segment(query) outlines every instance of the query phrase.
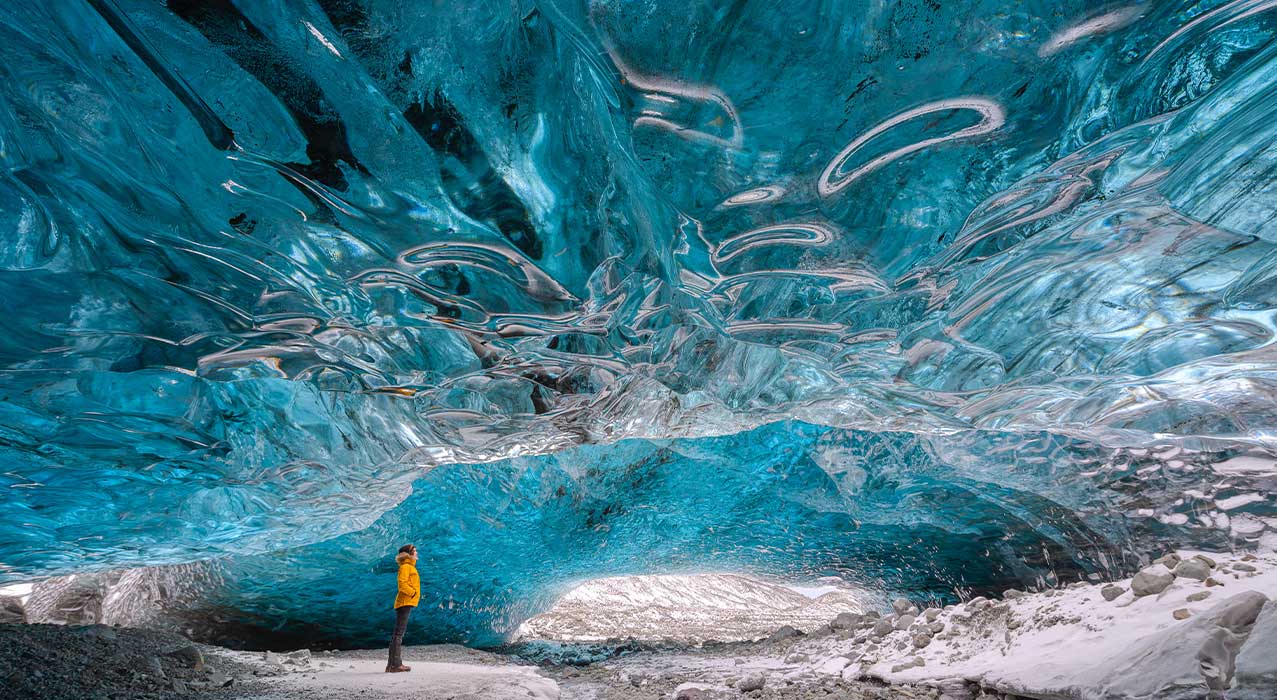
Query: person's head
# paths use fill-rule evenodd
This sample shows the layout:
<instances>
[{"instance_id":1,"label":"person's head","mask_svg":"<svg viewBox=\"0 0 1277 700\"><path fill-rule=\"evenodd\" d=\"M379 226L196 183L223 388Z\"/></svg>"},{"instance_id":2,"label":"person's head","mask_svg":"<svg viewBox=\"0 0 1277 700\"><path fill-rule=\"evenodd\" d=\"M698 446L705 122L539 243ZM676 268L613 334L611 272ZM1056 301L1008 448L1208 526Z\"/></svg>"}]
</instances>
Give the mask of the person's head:
<instances>
[{"instance_id":1,"label":"person's head","mask_svg":"<svg viewBox=\"0 0 1277 700\"><path fill-rule=\"evenodd\" d=\"M406 562L415 562L417 559L417 550L415 546L411 544L405 544L399 550L396 559L397 563L402 564Z\"/></svg>"}]
</instances>

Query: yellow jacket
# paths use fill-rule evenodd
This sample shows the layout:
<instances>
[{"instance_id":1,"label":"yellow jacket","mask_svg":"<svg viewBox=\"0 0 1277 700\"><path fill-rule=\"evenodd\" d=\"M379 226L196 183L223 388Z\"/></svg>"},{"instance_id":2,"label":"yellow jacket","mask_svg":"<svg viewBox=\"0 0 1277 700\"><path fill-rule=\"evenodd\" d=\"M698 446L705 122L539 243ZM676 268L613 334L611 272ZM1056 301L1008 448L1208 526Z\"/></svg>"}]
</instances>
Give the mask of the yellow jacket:
<instances>
[{"instance_id":1,"label":"yellow jacket","mask_svg":"<svg viewBox=\"0 0 1277 700\"><path fill-rule=\"evenodd\" d=\"M420 597L420 587L419 576L416 568L412 562L403 562L399 564L398 577L398 592L394 604L394 608L406 606L417 607Z\"/></svg>"}]
</instances>

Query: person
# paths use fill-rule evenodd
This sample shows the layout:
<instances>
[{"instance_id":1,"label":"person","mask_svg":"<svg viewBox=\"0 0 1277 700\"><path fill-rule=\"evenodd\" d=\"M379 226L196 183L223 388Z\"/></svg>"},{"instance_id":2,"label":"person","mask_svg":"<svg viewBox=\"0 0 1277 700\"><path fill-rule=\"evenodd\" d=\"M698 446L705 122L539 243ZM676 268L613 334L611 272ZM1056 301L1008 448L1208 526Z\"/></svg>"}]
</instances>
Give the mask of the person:
<instances>
[{"instance_id":1,"label":"person","mask_svg":"<svg viewBox=\"0 0 1277 700\"><path fill-rule=\"evenodd\" d=\"M402 643L410 613L418 605L420 597L420 585L419 576L415 566L417 559L417 551L414 545L408 544L400 548L395 560L399 566L398 573L398 589L394 604L395 616L395 625L390 644L388 664L386 668L387 673L407 672L412 669L402 663Z\"/></svg>"}]
</instances>

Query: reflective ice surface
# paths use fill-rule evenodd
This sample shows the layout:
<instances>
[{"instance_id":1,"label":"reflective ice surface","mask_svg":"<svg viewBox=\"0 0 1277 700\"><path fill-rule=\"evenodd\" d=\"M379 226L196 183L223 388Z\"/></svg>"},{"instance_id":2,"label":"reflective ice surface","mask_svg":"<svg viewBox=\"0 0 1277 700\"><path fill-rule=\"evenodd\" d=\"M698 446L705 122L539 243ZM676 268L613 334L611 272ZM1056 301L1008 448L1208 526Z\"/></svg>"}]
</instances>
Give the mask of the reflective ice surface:
<instances>
[{"instance_id":1,"label":"reflective ice surface","mask_svg":"<svg viewBox=\"0 0 1277 700\"><path fill-rule=\"evenodd\" d=\"M940 552L927 560L903 557L900 584L932 589L977 576L944 549L985 519L987 498L1016 514L992 526L1010 538L1005 553L980 555L985 579L1050 573L1032 547L1058 548L1067 568L1091 571L1133 537L1232 547L1277 539L1272 436L1277 410L1274 308L1277 304L1277 3L1267 0L1102 4L1087 2L566 2L412 3L334 0L279 2L91 0L0 7L0 291L5 319L0 349L0 581L79 569L183 562L289 548L306 576L335 576L343 547L386 546L400 517L425 536L430 519L503 523L485 503L527 503L531 538L559 532L559 550L521 564L511 542L455 536L444 550L457 561L500 561L498 582L538 565L514 594L457 565L434 583L497 601L444 622L478 630L541 599L570 576L721 560L793 571L823 570L845 559L877 576L913 544ZM599 462L600 497L628 509L631 448L597 447L628 437L656 440L679 455L664 469L704 495L704 513L739 512L739 523L786 522L691 538L672 560L652 538L615 538L601 555L575 530L580 504L552 506L509 466L541 474L573 446ZM828 429L852 452L906 442L863 459L947 494L948 504L894 496L880 503L844 486L843 456L803 468L812 490L831 497L789 515L784 485L742 476L737 494L714 486L740 465L723 455L804 452ZM996 489L957 498L968 473L1017 494L1013 509ZM734 452L703 459L697 436L727 435Z\"/></svg>"}]
</instances>

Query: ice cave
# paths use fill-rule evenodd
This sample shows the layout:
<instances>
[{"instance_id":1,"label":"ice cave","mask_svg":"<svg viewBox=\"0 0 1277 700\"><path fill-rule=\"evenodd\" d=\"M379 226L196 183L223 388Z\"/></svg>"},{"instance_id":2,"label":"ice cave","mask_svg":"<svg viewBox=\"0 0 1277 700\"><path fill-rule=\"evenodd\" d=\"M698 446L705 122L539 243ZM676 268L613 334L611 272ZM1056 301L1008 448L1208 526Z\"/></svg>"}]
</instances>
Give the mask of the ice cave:
<instances>
[{"instance_id":1,"label":"ice cave","mask_svg":"<svg viewBox=\"0 0 1277 700\"><path fill-rule=\"evenodd\" d=\"M442 698L604 700L754 698L1148 700L1277 700L1277 0L20 0L0 6L0 589L0 698ZM415 543L421 595L405 641L414 673L381 673L394 616L398 547Z\"/></svg>"}]
</instances>

